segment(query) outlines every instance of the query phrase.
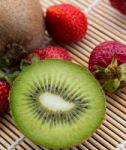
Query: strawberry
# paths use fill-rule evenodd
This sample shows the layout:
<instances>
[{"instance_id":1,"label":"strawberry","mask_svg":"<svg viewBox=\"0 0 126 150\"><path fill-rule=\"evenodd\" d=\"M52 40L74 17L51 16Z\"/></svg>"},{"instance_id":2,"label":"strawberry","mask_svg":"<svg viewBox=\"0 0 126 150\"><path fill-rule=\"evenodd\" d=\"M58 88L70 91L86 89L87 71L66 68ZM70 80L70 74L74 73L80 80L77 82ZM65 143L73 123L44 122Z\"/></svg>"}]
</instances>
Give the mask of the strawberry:
<instances>
[{"instance_id":1,"label":"strawberry","mask_svg":"<svg viewBox=\"0 0 126 150\"><path fill-rule=\"evenodd\" d=\"M112 6L122 13L122 14L126 15L126 0L109 0Z\"/></svg>"},{"instance_id":2,"label":"strawberry","mask_svg":"<svg viewBox=\"0 0 126 150\"><path fill-rule=\"evenodd\" d=\"M79 9L75 7L70 4L58 4L60 5L55 5L48 8L46 14L46 27L48 32L53 39L55 41L60 43L64 43L68 44L79 41L80 40L85 36L87 29L87 19L84 13L79 10Z\"/></svg>"},{"instance_id":3,"label":"strawberry","mask_svg":"<svg viewBox=\"0 0 126 150\"><path fill-rule=\"evenodd\" d=\"M50 60L50 58L57 59L65 60L70 61L71 59L70 55L69 54L66 49L65 49L61 47L52 46L48 46L48 47L35 50L30 54L26 57L26 60L30 62L30 63L33 62L37 61L38 59L41 60L49 58Z\"/></svg>"},{"instance_id":4,"label":"strawberry","mask_svg":"<svg viewBox=\"0 0 126 150\"><path fill-rule=\"evenodd\" d=\"M8 72L9 71L5 71L7 72L0 70L0 114L4 112L6 110L8 106L8 102L9 92L14 80L15 80L15 78L19 75L20 71Z\"/></svg>"},{"instance_id":5,"label":"strawberry","mask_svg":"<svg viewBox=\"0 0 126 150\"><path fill-rule=\"evenodd\" d=\"M95 76L100 82L105 90L109 92L114 92L126 86L126 45L123 44L115 41L110 41L102 43L94 48L91 54L89 59L89 63L88 67L89 69Z\"/></svg>"},{"instance_id":6,"label":"strawberry","mask_svg":"<svg viewBox=\"0 0 126 150\"><path fill-rule=\"evenodd\" d=\"M2 113L7 109L8 105L8 99L10 87L8 83L4 80L0 80L0 115Z\"/></svg>"}]
</instances>

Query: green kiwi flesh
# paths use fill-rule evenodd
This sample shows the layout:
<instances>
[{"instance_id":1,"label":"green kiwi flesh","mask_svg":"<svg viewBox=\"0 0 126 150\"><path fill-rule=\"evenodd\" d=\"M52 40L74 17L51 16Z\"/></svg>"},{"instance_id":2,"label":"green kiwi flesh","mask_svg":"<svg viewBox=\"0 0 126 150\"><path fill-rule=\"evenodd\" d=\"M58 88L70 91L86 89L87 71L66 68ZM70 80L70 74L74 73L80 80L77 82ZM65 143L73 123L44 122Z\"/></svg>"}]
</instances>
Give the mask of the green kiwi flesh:
<instances>
[{"instance_id":1,"label":"green kiwi flesh","mask_svg":"<svg viewBox=\"0 0 126 150\"><path fill-rule=\"evenodd\" d=\"M73 63L59 60L48 59L48 60L41 61L28 67L28 68L21 72L15 81L12 88L10 95L10 105L12 116L17 126L25 136L32 140L36 144L50 148L61 148L70 147L80 143L92 134L100 125L105 113L105 98L102 89L98 83L87 69L83 67Z\"/></svg>"}]
</instances>

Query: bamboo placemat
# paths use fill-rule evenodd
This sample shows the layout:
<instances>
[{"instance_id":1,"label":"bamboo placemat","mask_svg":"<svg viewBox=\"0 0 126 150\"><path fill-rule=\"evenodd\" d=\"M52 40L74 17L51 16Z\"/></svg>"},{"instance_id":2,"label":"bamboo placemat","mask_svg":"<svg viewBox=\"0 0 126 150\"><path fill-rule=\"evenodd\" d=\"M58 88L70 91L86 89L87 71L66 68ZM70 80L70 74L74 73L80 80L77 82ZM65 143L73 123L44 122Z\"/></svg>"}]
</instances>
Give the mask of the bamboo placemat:
<instances>
[{"instance_id":1,"label":"bamboo placemat","mask_svg":"<svg viewBox=\"0 0 126 150\"><path fill-rule=\"evenodd\" d=\"M117 40L125 44L126 44L126 16L121 15L121 14L111 7L107 0L40 0L44 10L46 12L46 8L51 5L60 3L64 2L71 3L78 7L87 13L89 26L88 27L88 31L86 36L83 40L76 44L70 45L61 45L68 49L73 59L73 62L78 63L87 67L88 60L90 55L90 53L95 46L100 43L107 40ZM106 95L106 103L107 107L105 119L99 129L89 138L81 144L77 146L70 149L70 150L126 150L126 89L125 91L110 95ZM22 135L16 128L10 115L7 111L4 115L0 116L0 150L13 150L11 149L18 150L48 150L50 149L40 147L34 144L29 140ZM46 36L44 41L48 41L48 36Z\"/></svg>"}]
</instances>

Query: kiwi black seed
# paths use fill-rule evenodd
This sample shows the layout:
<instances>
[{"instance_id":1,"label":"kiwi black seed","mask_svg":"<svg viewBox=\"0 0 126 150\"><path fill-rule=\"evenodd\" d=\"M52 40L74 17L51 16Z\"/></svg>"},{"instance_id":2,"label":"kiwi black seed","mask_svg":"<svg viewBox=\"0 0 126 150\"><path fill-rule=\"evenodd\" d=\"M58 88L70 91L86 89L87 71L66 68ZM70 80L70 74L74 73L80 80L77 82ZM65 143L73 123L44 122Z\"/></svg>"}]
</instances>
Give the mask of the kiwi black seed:
<instances>
[{"instance_id":1,"label":"kiwi black seed","mask_svg":"<svg viewBox=\"0 0 126 150\"><path fill-rule=\"evenodd\" d=\"M87 70L87 69L78 65L69 62L58 60L44 60L30 66L26 69L22 71L15 81L12 88L10 95L10 106L13 117L17 126L22 132L25 136L32 140L36 144L51 148L61 148L70 147L79 143L91 135L98 128L102 121L105 113L105 99L104 95L100 86L91 74Z\"/></svg>"}]
</instances>

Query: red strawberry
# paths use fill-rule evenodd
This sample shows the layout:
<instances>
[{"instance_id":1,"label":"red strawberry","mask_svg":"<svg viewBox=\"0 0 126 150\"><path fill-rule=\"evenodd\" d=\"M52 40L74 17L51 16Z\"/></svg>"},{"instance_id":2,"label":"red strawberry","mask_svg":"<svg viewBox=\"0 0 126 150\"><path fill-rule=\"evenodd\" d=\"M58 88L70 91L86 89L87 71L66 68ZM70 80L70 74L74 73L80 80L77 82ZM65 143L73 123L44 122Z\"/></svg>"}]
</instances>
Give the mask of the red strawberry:
<instances>
[{"instance_id":1,"label":"red strawberry","mask_svg":"<svg viewBox=\"0 0 126 150\"><path fill-rule=\"evenodd\" d=\"M7 109L8 105L8 99L10 87L8 83L4 80L0 80L0 115L2 113Z\"/></svg>"},{"instance_id":2,"label":"red strawberry","mask_svg":"<svg viewBox=\"0 0 126 150\"><path fill-rule=\"evenodd\" d=\"M69 54L66 49L65 49L61 47L51 46L49 46L45 48L38 49L34 51L29 55L28 56L27 58L26 56L26 60L30 61L34 61L36 58L41 60L49 58L50 60L50 58L57 59L65 60L70 61L71 59L70 55Z\"/></svg>"},{"instance_id":3,"label":"red strawberry","mask_svg":"<svg viewBox=\"0 0 126 150\"><path fill-rule=\"evenodd\" d=\"M101 83L103 87L106 91L113 92L118 90L126 86L126 45L120 43L115 41L107 41L109 42L105 42L95 47L92 52L90 56L89 63L89 69Z\"/></svg>"},{"instance_id":4,"label":"red strawberry","mask_svg":"<svg viewBox=\"0 0 126 150\"><path fill-rule=\"evenodd\" d=\"M60 5L55 5L50 7L47 9L46 18L46 26L48 31L50 35L54 40L55 41L60 43L64 43L68 44L79 41L80 40L85 36L87 29L87 19L84 13L83 13L78 9L70 4L58 4Z\"/></svg>"},{"instance_id":5,"label":"red strawberry","mask_svg":"<svg viewBox=\"0 0 126 150\"><path fill-rule=\"evenodd\" d=\"M126 0L109 0L112 6L122 13L122 14L126 15Z\"/></svg>"},{"instance_id":6,"label":"red strawberry","mask_svg":"<svg viewBox=\"0 0 126 150\"><path fill-rule=\"evenodd\" d=\"M13 82L18 75L19 75L20 71L10 72L7 71L7 72L0 70L0 114L4 112L7 108L8 106L8 100L10 88L13 83Z\"/></svg>"}]
</instances>

